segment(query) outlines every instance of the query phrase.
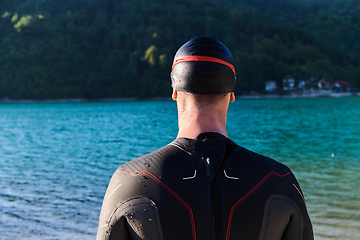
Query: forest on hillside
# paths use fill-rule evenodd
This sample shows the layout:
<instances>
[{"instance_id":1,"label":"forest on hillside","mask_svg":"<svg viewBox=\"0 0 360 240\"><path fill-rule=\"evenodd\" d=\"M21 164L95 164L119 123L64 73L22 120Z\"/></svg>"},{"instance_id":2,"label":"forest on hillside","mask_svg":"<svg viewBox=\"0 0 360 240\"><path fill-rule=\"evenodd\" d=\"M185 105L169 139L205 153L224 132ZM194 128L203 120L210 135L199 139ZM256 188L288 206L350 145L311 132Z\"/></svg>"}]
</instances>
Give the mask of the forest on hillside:
<instances>
[{"instance_id":1,"label":"forest on hillside","mask_svg":"<svg viewBox=\"0 0 360 240\"><path fill-rule=\"evenodd\" d=\"M2 0L0 4L0 99L49 99L82 98L90 99L132 97L142 98L171 96L170 77L172 59L177 49L184 43L193 37L205 35L215 37L225 44L233 54L237 76L236 95L252 92L264 92L266 81L273 80L281 87L284 76L291 75L296 81L325 78L329 81L343 80L349 82L353 88L360 88L360 2L356 0L301 0L132 0Z\"/></svg>"}]
</instances>

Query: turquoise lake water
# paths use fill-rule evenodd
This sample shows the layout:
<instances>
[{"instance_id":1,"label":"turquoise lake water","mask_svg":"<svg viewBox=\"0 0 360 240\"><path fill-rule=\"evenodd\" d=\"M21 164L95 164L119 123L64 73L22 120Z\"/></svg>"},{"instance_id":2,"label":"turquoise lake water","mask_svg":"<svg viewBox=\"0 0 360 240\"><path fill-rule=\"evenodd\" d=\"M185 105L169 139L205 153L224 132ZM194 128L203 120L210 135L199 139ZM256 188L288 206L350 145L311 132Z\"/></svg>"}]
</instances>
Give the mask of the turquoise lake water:
<instances>
[{"instance_id":1,"label":"turquoise lake water","mask_svg":"<svg viewBox=\"0 0 360 240\"><path fill-rule=\"evenodd\" d=\"M0 239L95 239L102 199L111 176L118 166L125 162L154 150L172 141L177 135L177 114L175 101L154 101L150 102L69 103L46 103L0 104ZM360 239L360 98L314 98L312 99L284 99L238 100L230 104L227 126L229 137L242 146L259 153L273 158L289 166L297 177L305 196L308 208L314 227L315 239Z\"/></svg>"}]
</instances>

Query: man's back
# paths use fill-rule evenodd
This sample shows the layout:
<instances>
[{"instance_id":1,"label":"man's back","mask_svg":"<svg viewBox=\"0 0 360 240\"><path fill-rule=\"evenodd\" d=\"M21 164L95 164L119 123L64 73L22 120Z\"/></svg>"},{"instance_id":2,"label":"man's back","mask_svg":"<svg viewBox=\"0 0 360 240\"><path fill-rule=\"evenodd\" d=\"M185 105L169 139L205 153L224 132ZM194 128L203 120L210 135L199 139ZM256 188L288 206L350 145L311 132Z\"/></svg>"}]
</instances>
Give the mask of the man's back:
<instances>
[{"instance_id":1,"label":"man's back","mask_svg":"<svg viewBox=\"0 0 360 240\"><path fill-rule=\"evenodd\" d=\"M195 139L179 138L163 148L127 163L122 166L114 173L103 202L97 239L194 239L203 240L217 239L264 239L268 240L283 239L313 239L311 224L299 186L291 171L285 166L275 161L242 148L227 138L217 133L202 133Z\"/></svg>"}]
</instances>

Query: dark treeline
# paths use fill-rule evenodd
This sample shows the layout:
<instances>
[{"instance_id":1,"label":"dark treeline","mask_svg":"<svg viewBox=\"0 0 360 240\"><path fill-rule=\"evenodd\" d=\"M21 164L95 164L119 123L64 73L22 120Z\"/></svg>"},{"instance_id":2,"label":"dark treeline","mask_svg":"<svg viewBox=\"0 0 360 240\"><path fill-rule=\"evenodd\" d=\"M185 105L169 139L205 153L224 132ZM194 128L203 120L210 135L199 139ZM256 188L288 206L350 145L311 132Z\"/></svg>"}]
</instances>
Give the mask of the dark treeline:
<instances>
[{"instance_id":1,"label":"dark treeline","mask_svg":"<svg viewBox=\"0 0 360 240\"><path fill-rule=\"evenodd\" d=\"M0 98L18 99L99 98L134 97L144 98L169 96L171 92L170 77L172 59L178 47L191 38L202 35L215 37L227 45L234 55L238 79L236 90L237 94L247 93L252 91L263 92L267 80L275 80L280 87L284 77L290 74L297 80L306 80L312 78L325 78L330 81L341 80L349 81L353 87L360 87L360 18L360 3L356 0L311 1L275 0L149 0L2 0L0 4Z\"/></svg>"}]
</instances>

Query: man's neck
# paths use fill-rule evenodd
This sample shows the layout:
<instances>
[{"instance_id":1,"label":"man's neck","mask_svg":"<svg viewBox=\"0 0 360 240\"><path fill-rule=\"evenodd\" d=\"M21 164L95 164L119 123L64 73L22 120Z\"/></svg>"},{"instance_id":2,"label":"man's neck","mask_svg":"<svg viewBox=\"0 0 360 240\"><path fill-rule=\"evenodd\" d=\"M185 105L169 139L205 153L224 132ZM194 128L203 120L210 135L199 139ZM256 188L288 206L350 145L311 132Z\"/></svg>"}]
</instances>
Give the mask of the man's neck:
<instances>
[{"instance_id":1,"label":"man's neck","mask_svg":"<svg viewBox=\"0 0 360 240\"><path fill-rule=\"evenodd\" d=\"M226 122L226 118L222 119L215 115L211 112L192 112L186 113L179 114L179 128L178 137L188 138L192 139L196 139L199 134L206 132L215 132L223 135L227 137L226 127L225 129Z\"/></svg>"}]
</instances>

